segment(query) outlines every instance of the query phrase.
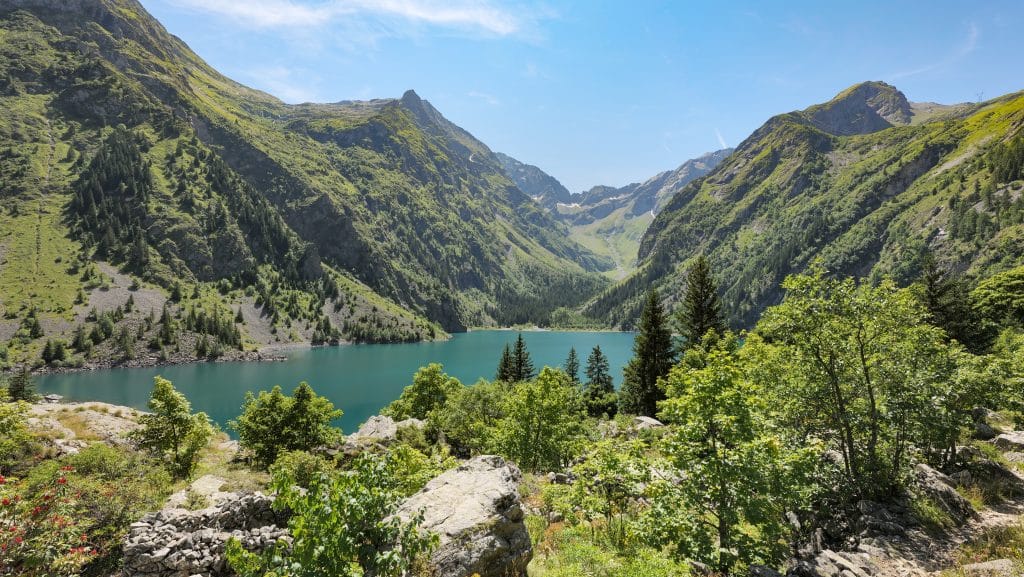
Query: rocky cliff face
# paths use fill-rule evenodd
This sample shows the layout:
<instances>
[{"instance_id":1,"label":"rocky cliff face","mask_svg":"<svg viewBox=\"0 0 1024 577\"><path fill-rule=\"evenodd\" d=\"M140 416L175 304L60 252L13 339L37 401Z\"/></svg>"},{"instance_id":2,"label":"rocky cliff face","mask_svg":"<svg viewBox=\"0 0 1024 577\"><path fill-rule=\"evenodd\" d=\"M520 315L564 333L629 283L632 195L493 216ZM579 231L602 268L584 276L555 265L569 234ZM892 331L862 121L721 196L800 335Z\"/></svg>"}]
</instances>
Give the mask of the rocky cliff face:
<instances>
[{"instance_id":1,"label":"rocky cliff face","mask_svg":"<svg viewBox=\"0 0 1024 577\"><path fill-rule=\"evenodd\" d=\"M911 105L902 92L884 82L866 82L852 87L838 95L828 103L810 108L805 113L814 125L825 132L838 136L847 136L859 134L868 134L896 126L906 125L910 123L912 115Z\"/></svg>"},{"instance_id":2,"label":"rocky cliff face","mask_svg":"<svg viewBox=\"0 0 1024 577\"><path fill-rule=\"evenodd\" d=\"M521 190L546 209L554 212L558 203L572 203L572 194L556 179L535 166L523 163L503 153L496 153L497 158L501 161L504 172Z\"/></svg>"}]
</instances>

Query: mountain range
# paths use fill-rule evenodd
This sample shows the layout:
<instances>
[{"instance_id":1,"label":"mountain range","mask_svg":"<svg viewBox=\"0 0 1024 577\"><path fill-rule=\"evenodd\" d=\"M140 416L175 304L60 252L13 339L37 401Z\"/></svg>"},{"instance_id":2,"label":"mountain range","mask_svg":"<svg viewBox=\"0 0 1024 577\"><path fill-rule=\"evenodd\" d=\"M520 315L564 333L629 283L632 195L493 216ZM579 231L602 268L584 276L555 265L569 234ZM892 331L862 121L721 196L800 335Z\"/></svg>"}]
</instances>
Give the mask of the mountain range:
<instances>
[{"instance_id":1,"label":"mountain range","mask_svg":"<svg viewBox=\"0 0 1024 577\"><path fill-rule=\"evenodd\" d=\"M109 262L141 282L164 287L213 283L222 288L224 306L250 298L282 330L293 321L349 327L351 339L375 330L389 340L412 338L479 325L543 323L554 308L576 306L608 283L602 273L614 264L571 240L566 227L508 179L497 155L410 90L400 98L326 104L289 105L223 77L167 31L134 0L11 0L0 6L0 101L6 112L0 120L0 177L3 183L0 302L10 330L31 311L71 322L82 310L77 290L94 291L80 271L90 262Z\"/></svg>"},{"instance_id":2,"label":"mountain range","mask_svg":"<svg viewBox=\"0 0 1024 577\"><path fill-rule=\"evenodd\" d=\"M1024 200L1021 196L1024 158L1024 93L1015 93L984 102L949 106L910 102L898 89L881 82L866 82L847 89L827 103L770 118L712 171L679 190L663 207L641 238L636 272L607 289L585 306L584 313L616 326L632 326L643 294L651 287L659 288L669 307L681 297L690 263L699 255L707 256L716 274L730 322L735 327L751 326L764 308L781 300L780 280L818 261L829 273L877 279L885 275L907 284L919 274L924 257L930 254L945 268L980 278L1024 262Z\"/></svg>"},{"instance_id":3,"label":"mountain range","mask_svg":"<svg viewBox=\"0 0 1024 577\"><path fill-rule=\"evenodd\" d=\"M614 278L621 278L635 269L640 239L658 211L680 190L691 181L708 173L731 153L733 149L722 149L685 162L674 170L664 171L641 183L633 183L620 187L598 185L580 194L572 194L556 179L534 166L524 164L506 155L498 154L506 174L526 193L548 210L550 214L570 227L573 239L597 254L606 256L615 262L615 269L606 273Z\"/></svg>"},{"instance_id":4,"label":"mountain range","mask_svg":"<svg viewBox=\"0 0 1024 577\"><path fill-rule=\"evenodd\" d=\"M817 262L835 274L910 282L928 253L953 270L980 277L1024 263L1023 140L1024 94L953 106L911 102L895 87L877 81L857 84L825 103L771 118L737 147L709 153L639 183L572 193L544 171L491 150L411 90L397 99L290 105L224 77L163 28L136 0L7 0L0 9L0 278L0 340L16 342L18 354L31 356L43 347L42 333L68 339L111 307L117 289L150 291L155 296L140 336L163 348L152 319L166 302L189 329L236 342L421 340L472 327L522 324L633 327L644 292L654 287L672 308L685 289L687 268L699 254L710 258L732 326L748 327L764 308L780 300L780 280Z\"/></svg>"}]
</instances>

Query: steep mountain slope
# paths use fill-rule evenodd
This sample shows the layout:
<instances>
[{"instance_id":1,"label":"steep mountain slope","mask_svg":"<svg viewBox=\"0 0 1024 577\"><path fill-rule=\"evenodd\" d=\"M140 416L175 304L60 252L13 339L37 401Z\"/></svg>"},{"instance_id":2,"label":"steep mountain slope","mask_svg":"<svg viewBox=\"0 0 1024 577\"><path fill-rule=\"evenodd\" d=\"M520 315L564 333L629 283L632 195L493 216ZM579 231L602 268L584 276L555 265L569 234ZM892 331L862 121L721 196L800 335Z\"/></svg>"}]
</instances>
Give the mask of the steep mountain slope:
<instances>
[{"instance_id":1,"label":"steep mountain slope","mask_svg":"<svg viewBox=\"0 0 1024 577\"><path fill-rule=\"evenodd\" d=\"M503 162L506 174L525 192L539 202L555 216L571 227L573 239L594 252L612 259L617 267L606 274L615 278L621 278L635 269L640 238L666 202L689 182L708 173L731 153L733 149L722 149L685 162L674 170L662 172L642 183L635 183L622 187L596 186L581 194L571 195L558 181L535 166L525 165L506 155L499 155Z\"/></svg>"},{"instance_id":2,"label":"steep mountain slope","mask_svg":"<svg viewBox=\"0 0 1024 577\"><path fill-rule=\"evenodd\" d=\"M559 203L572 203L572 194L559 181L536 166L525 164L501 152L495 154L502 164L503 171L519 188L547 210L554 211Z\"/></svg>"},{"instance_id":3,"label":"steep mountain slope","mask_svg":"<svg viewBox=\"0 0 1024 577\"><path fill-rule=\"evenodd\" d=\"M946 265L980 276L1007 268L1024 261L1024 201L1021 196L1021 128L1024 123L1024 93L1013 94L978 105L939 106L910 104L898 89L876 82L854 86L824 105L774 117L745 140L716 170L684 187L666 205L641 240L638 272L602 293L585 308L586 314L628 327L634 320L642 291L657 285L671 306L685 288L685 271L696 255L707 254L716 272L733 325L748 327L765 307L780 300L779 283L788 273L802 270L817 258L836 275L891 276L904 283L916 276L922 254L931 251Z\"/></svg>"},{"instance_id":4,"label":"steep mountain slope","mask_svg":"<svg viewBox=\"0 0 1024 577\"><path fill-rule=\"evenodd\" d=\"M5 338L36 311L60 333L84 313L81 289L96 292L82 274L92 261L110 261L143 282L170 288L205 283L217 286L221 307L254 305L274 333L301 337L340 328L343 337L394 340L428 338L437 332L431 321L449 330L490 323L543 322L554 307L575 305L605 284L598 271L612 264L568 240L567 230L507 179L495 154L411 91L399 99L292 106L224 78L163 29L135 0L10 0L0 5L0 179L3 210L0 216L0 305L7 320L0 333Z\"/></svg>"}]
</instances>

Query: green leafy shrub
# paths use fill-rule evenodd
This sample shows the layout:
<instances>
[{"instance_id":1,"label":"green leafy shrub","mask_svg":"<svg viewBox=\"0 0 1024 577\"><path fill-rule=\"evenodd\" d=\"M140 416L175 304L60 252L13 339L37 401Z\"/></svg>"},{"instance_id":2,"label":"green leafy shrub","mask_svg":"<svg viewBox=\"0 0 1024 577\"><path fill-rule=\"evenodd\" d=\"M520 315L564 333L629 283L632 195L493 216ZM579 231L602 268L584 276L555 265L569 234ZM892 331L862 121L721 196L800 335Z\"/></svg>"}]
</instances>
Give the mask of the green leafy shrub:
<instances>
[{"instance_id":1,"label":"green leafy shrub","mask_svg":"<svg viewBox=\"0 0 1024 577\"><path fill-rule=\"evenodd\" d=\"M421 367L413 377L413 383L404 389L401 396L381 411L382 415L390 416L397 420L402 420L410 418L427 419L430 412L444 405L449 397L463 387L458 380L443 373L443 366L434 362L425 367Z\"/></svg>"},{"instance_id":2,"label":"green leafy shrub","mask_svg":"<svg viewBox=\"0 0 1024 577\"><path fill-rule=\"evenodd\" d=\"M391 472L385 459L365 454L357 459L351 470L314 478L308 490L301 490L286 469L279 469L274 476L273 488L277 495L274 506L292 511L288 527L293 540L290 548L282 543L261 555L245 551L235 538L227 542L226 555L231 568L241 577L268 577L272 576L310 577L329 575L341 577L361 577L368 574L383 577L398 577L406 574L437 545L437 537L420 531L421 515L406 521L394 515L402 497L388 481Z\"/></svg>"},{"instance_id":3,"label":"green leafy shrub","mask_svg":"<svg viewBox=\"0 0 1024 577\"><path fill-rule=\"evenodd\" d=\"M191 405L184 395L175 390L171 382L158 376L154 378L154 386L148 406L150 413L140 416L139 421L143 428L132 433L132 437L140 446L168 462L175 474L184 477L190 476L198 460L200 450L204 448L215 433L211 421L204 412L191 414Z\"/></svg>"},{"instance_id":4,"label":"green leafy shrub","mask_svg":"<svg viewBox=\"0 0 1024 577\"><path fill-rule=\"evenodd\" d=\"M340 441L341 431L331 426L331 421L342 416L342 410L336 410L328 399L317 395L307 383L301 382L295 389L291 398L282 394L280 386L275 386L270 392L262 391L257 396L247 392L242 414L229 425L238 432L241 447L251 452L257 464L266 467L275 462L279 453L283 451L309 451L318 447Z\"/></svg>"}]
</instances>

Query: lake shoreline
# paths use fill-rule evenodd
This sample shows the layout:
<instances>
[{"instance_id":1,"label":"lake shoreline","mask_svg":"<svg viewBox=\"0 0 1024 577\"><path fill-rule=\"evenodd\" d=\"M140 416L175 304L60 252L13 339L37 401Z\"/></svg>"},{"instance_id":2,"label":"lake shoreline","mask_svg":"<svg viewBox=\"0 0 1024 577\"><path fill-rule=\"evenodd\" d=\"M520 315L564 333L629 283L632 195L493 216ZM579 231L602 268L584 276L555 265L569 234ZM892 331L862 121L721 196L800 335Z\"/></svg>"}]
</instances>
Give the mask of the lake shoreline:
<instances>
[{"instance_id":1,"label":"lake shoreline","mask_svg":"<svg viewBox=\"0 0 1024 577\"><path fill-rule=\"evenodd\" d=\"M110 359L94 359L80 366L65 366L61 367L45 366L30 369L30 373L37 376L67 374L114 369L130 369L214 363L282 362L288 361L288 353L292 351L320 348L328 348L367 344L407 344L403 342L389 343L364 343L348 341L342 341L336 344L326 344L314 345L307 341L303 342L267 344L254 350L239 351L232 350L217 358L192 358L181 355L164 359L151 354L144 355L126 362L121 362ZM530 328L502 327L471 327L466 329L465 333L486 331L536 333L628 333L633 332L607 329L544 328L535 326ZM21 367L13 366L7 369L0 370L0 375L13 374ZM448 338L417 341L422 343L441 342L451 339L450 334Z\"/></svg>"},{"instance_id":2,"label":"lake shoreline","mask_svg":"<svg viewBox=\"0 0 1024 577\"><path fill-rule=\"evenodd\" d=\"M42 394L59 394L70 400L89 400L142 408L146 406L154 377L160 376L171 381L192 403L194 408L208 413L216 422L223 424L236 417L247 392L267 390L279 385L287 392L304 380L346 412L340 422L345 430L351 430L401 395L403 389L410 384L417 370L432 363L442 364L446 373L468 385L493 378L503 348L517 337L515 332L493 330L454 334L448 341L354 346L310 346L304 343L292 343L263 350L263 361L271 355L288 358L286 362L236 362L224 359L218 362L152 363L147 367L119 367L50 371L36 377L36 391ZM631 357L635 335L609 332L538 331L522 333L535 366L562 367L571 347L575 348L584 362L586 353L599 344L609 360L609 370L616 382L620 381L622 369Z\"/></svg>"}]
</instances>

